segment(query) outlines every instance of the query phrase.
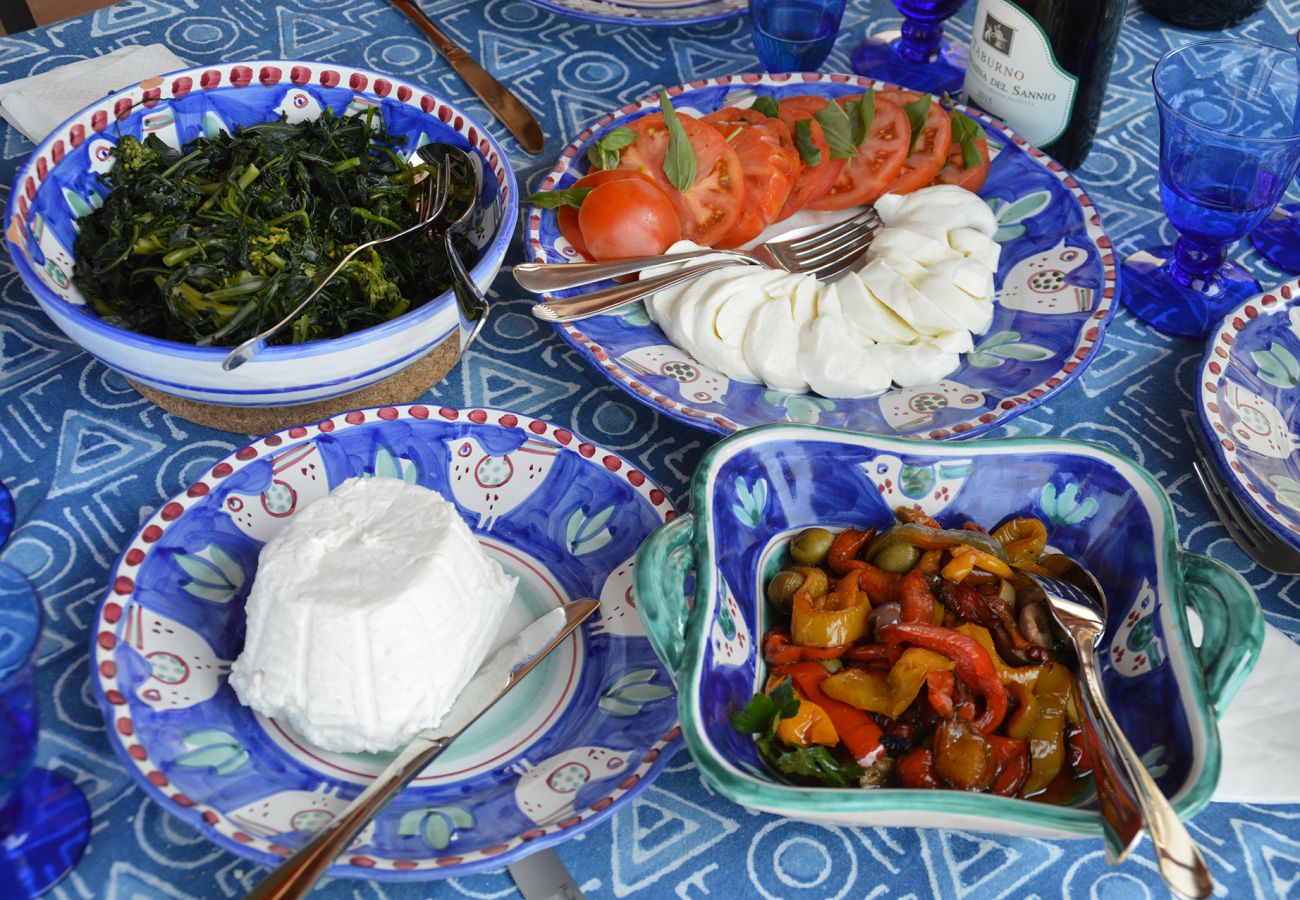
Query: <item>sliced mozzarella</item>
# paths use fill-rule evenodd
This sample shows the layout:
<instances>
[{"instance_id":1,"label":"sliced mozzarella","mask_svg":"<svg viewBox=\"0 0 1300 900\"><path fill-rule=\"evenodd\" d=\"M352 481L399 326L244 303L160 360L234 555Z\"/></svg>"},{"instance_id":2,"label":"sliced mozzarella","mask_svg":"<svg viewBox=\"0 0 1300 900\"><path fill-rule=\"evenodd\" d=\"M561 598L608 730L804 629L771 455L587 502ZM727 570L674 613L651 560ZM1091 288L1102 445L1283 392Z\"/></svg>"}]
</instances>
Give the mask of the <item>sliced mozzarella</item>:
<instances>
[{"instance_id":1,"label":"sliced mozzarella","mask_svg":"<svg viewBox=\"0 0 1300 900\"><path fill-rule=\"evenodd\" d=\"M828 397L855 397L875 395L886 390L891 383L891 373L880 361L880 356L875 352L881 348L851 323L823 316L807 324L800 332L798 350L798 367L813 391Z\"/></svg>"},{"instance_id":2,"label":"sliced mozzarella","mask_svg":"<svg viewBox=\"0 0 1300 900\"><path fill-rule=\"evenodd\" d=\"M960 354L945 352L929 342L909 345L878 345L875 349L879 352L891 374L893 382L901 387L912 387L934 383L955 371L960 365Z\"/></svg>"},{"instance_id":3,"label":"sliced mozzarella","mask_svg":"<svg viewBox=\"0 0 1300 900\"><path fill-rule=\"evenodd\" d=\"M996 271L999 263L1001 246L990 237L973 228L962 227L949 230L948 240L951 247L966 257L976 261L992 271Z\"/></svg>"},{"instance_id":4,"label":"sliced mozzarella","mask_svg":"<svg viewBox=\"0 0 1300 900\"><path fill-rule=\"evenodd\" d=\"M709 305L701 304L696 307L701 318L697 321L693 336L693 344L685 348L701 363L739 381L758 382L762 380L746 362L743 351L744 339L753 315L759 306L774 302L763 289L763 282L773 280L777 273L766 272L740 273L725 270L728 277L717 281L715 293Z\"/></svg>"},{"instance_id":5,"label":"sliced mozzarella","mask_svg":"<svg viewBox=\"0 0 1300 900\"><path fill-rule=\"evenodd\" d=\"M798 360L799 329L795 323L789 303L777 300L761 305L753 314L743 347L744 357L752 369L768 386L781 391L794 392L807 391L808 381L799 373Z\"/></svg>"},{"instance_id":6,"label":"sliced mozzarella","mask_svg":"<svg viewBox=\"0 0 1300 900\"><path fill-rule=\"evenodd\" d=\"M885 228L872 242L867 251L868 259L892 253L904 258L912 260L922 266L929 266L941 261L963 258L961 252L950 246L946 229L939 228L937 234L928 234L905 227Z\"/></svg>"},{"instance_id":7,"label":"sliced mozzarella","mask_svg":"<svg viewBox=\"0 0 1300 900\"><path fill-rule=\"evenodd\" d=\"M850 272L833 284L829 285L822 302L824 308L833 303L849 321L874 341L882 343L907 342L916 339L917 332L866 288L859 273Z\"/></svg>"},{"instance_id":8,"label":"sliced mozzarella","mask_svg":"<svg viewBox=\"0 0 1300 900\"><path fill-rule=\"evenodd\" d=\"M876 200L875 208L885 226L937 225L946 228L970 227L990 237L996 232L998 226L996 217L988 206L978 195L956 185L934 185L905 195L885 194Z\"/></svg>"},{"instance_id":9,"label":"sliced mozzarella","mask_svg":"<svg viewBox=\"0 0 1300 900\"><path fill-rule=\"evenodd\" d=\"M883 260L878 259L870 262L860 273L863 283L877 298L917 331L924 335L934 335L961 329L960 323L942 310L901 276Z\"/></svg>"}]
</instances>

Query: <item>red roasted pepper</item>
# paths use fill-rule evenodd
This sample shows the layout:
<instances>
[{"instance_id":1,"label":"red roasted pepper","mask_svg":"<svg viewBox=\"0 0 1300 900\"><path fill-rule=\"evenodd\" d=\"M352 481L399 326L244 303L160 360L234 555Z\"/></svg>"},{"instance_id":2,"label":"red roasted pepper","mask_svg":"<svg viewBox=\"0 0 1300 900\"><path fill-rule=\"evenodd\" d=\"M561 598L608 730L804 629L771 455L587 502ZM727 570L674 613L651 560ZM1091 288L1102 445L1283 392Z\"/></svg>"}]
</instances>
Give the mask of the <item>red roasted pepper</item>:
<instances>
[{"instance_id":1,"label":"red roasted pepper","mask_svg":"<svg viewBox=\"0 0 1300 900\"><path fill-rule=\"evenodd\" d=\"M869 766L877 760L884 749L880 742L883 731L869 714L827 696L821 689L821 684L830 674L827 669L818 662L808 661L781 667L776 674L791 677L795 684L808 700L822 708L828 715L845 746L860 765Z\"/></svg>"},{"instance_id":2,"label":"red roasted pepper","mask_svg":"<svg viewBox=\"0 0 1300 900\"><path fill-rule=\"evenodd\" d=\"M1017 795L1029 777L1031 766L1029 746L1027 741L988 734L987 739L991 744L998 770L990 789L992 793L1008 797Z\"/></svg>"},{"instance_id":3,"label":"red roasted pepper","mask_svg":"<svg viewBox=\"0 0 1300 900\"><path fill-rule=\"evenodd\" d=\"M905 623L929 623L932 619L935 601L935 597L925 576L914 569L903 577L899 586L899 594L901 601L901 621Z\"/></svg>"},{"instance_id":4,"label":"red roasted pepper","mask_svg":"<svg viewBox=\"0 0 1300 900\"><path fill-rule=\"evenodd\" d=\"M975 640L950 628L915 622L903 622L884 626L878 630L878 637L889 644L910 643L943 654L954 660L957 678L984 699L985 709L972 723L981 734L990 734L1000 725L1007 713L1008 698L989 653Z\"/></svg>"},{"instance_id":5,"label":"red roasted pepper","mask_svg":"<svg viewBox=\"0 0 1300 900\"><path fill-rule=\"evenodd\" d=\"M900 784L905 787L937 789L942 787L935 773L933 754L929 748L917 747L905 753L897 760L895 771Z\"/></svg>"},{"instance_id":6,"label":"red roasted pepper","mask_svg":"<svg viewBox=\"0 0 1300 900\"><path fill-rule=\"evenodd\" d=\"M856 558L861 549L875 534L874 528L864 531L848 528L838 534L832 543L826 558L827 566L836 574L843 575L853 570L864 567L868 564Z\"/></svg>"},{"instance_id":7,"label":"red roasted pepper","mask_svg":"<svg viewBox=\"0 0 1300 900\"><path fill-rule=\"evenodd\" d=\"M955 680L951 671L932 671L927 674L928 699L932 707L938 715L945 718L953 715L954 702L953 693L955 686Z\"/></svg>"},{"instance_id":8,"label":"red roasted pepper","mask_svg":"<svg viewBox=\"0 0 1300 900\"><path fill-rule=\"evenodd\" d=\"M898 600L900 587L903 576L881 569L874 565L863 562L858 574L860 589L868 595L873 606L878 606L884 603Z\"/></svg>"}]
</instances>

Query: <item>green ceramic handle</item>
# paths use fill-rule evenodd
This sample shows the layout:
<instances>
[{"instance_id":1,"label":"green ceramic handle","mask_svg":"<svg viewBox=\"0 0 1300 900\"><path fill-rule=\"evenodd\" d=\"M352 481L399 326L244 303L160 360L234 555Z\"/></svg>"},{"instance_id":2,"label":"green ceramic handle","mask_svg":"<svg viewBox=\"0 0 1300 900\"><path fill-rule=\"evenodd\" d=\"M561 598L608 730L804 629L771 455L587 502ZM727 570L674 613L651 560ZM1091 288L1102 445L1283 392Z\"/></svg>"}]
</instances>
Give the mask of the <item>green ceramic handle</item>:
<instances>
[{"instance_id":1,"label":"green ceramic handle","mask_svg":"<svg viewBox=\"0 0 1300 900\"><path fill-rule=\"evenodd\" d=\"M1240 575L1221 563L1202 554L1182 552L1181 567L1188 601L1203 622L1203 634L1197 652L1209 698L1219 712L1227 707L1258 658L1264 635L1264 621L1261 608L1253 591Z\"/></svg>"},{"instance_id":2,"label":"green ceramic handle","mask_svg":"<svg viewBox=\"0 0 1300 900\"><path fill-rule=\"evenodd\" d=\"M684 591L685 575L694 563L691 552L694 533L694 518L692 514L684 514L654 530L638 552L634 568L634 593L636 605L653 649L665 665L675 684L678 680L684 653L686 628L689 614L689 600Z\"/></svg>"}]
</instances>

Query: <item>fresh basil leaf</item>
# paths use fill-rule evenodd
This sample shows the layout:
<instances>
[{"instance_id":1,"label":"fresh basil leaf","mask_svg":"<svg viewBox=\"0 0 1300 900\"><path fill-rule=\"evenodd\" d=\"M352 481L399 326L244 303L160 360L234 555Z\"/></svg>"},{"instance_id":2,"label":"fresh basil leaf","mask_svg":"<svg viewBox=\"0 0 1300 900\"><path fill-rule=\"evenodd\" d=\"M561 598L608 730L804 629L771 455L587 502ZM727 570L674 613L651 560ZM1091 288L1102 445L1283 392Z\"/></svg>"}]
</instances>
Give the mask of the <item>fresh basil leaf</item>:
<instances>
[{"instance_id":1,"label":"fresh basil leaf","mask_svg":"<svg viewBox=\"0 0 1300 900\"><path fill-rule=\"evenodd\" d=\"M779 118L779 110L778 103L775 98L769 95L759 95L750 107L770 118Z\"/></svg>"},{"instance_id":2,"label":"fresh basil leaf","mask_svg":"<svg viewBox=\"0 0 1300 900\"><path fill-rule=\"evenodd\" d=\"M736 732L746 734L768 734L773 728L777 708L771 697L758 691L742 709L733 713L730 718L730 724Z\"/></svg>"},{"instance_id":3,"label":"fresh basil leaf","mask_svg":"<svg viewBox=\"0 0 1300 900\"><path fill-rule=\"evenodd\" d=\"M686 191L694 184L696 177L697 162L688 138L666 91L660 91L660 105L669 135L669 142L663 165L663 172L668 181L680 191Z\"/></svg>"},{"instance_id":4,"label":"fresh basil leaf","mask_svg":"<svg viewBox=\"0 0 1300 900\"><path fill-rule=\"evenodd\" d=\"M919 138L924 131L924 127L932 101L930 94L926 94L912 102L904 104L903 108L908 117L911 133L911 138L909 146L909 153L914 152Z\"/></svg>"},{"instance_id":5,"label":"fresh basil leaf","mask_svg":"<svg viewBox=\"0 0 1300 900\"><path fill-rule=\"evenodd\" d=\"M810 780L822 785L832 787L857 787L865 771L855 763L841 763L827 747L817 745L805 748L775 748L768 742L768 761L781 773L798 778Z\"/></svg>"},{"instance_id":6,"label":"fresh basil leaf","mask_svg":"<svg viewBox=\"0 0 1300 900\"><path fill-rule=\"evenodd\" d=\"M851 106L848 112L852 122L854 146L860 146L869 134L875 115L875 94L874 90L869 90Z\"/></svg>"},{"instance_id":7,"label":"fresh basil leaf","mask_svg":"<svg viewBox=\"0 0 1300 900\"><path fill-rule=\"evenodd\" d=\"M853 140L852 125L843 107L833 100L813 115L822 128L833 159L850 159L857 157L857 148Z\"/></svg>"},{"instance_id":8,"label":"fresh basil leaf","mask_svg":"<svg viewBox=\"0 0 1300 900\"><path fill-rule=\"evenodd\" d=\"M563 206L570 206L577 209L594 188L580 188L578 189L564 189L536 192L526 197L525 202L546 209L554 209Z\"/></svg>"},{"instance_id":9,"label":"fresh basil leaf","mask_svg":"<svg viewBox=\"0 0 1300 900\"><path fill-rule=\"evenodd\" d=\"M594 145L588 150L588 158L593 168L601 170L615 168L620 160L620 151L634 142L637 138L637 133L624 126L619 126L606 134Z\"/></svg>"},{"instance_id":10,"label":"fresh basil leaf","mask_svg":"<svg viewBox=\"0 0 1300 900\"><path fill-rule=\"evenodd\" d=\"M813 141L811 133L811 120L802 119L795 122L795 129L794 142L803 163L809 167L820 165L822 161L822 153Z\"/></svg>"},{"instance_id":11,"label":"fresh basil leaf","mask_svg":"<svg viewBox=\"0 0 1300 900\"><path fill-rule=\"evenodd\" d=\"M950 111L953 130L953 140L962 150L964 167L968 169L978 166L983 162L983 157L979 152L978 141L986 136L983 129L976 121L954 109Z\"/></svg>"}]
</instances>

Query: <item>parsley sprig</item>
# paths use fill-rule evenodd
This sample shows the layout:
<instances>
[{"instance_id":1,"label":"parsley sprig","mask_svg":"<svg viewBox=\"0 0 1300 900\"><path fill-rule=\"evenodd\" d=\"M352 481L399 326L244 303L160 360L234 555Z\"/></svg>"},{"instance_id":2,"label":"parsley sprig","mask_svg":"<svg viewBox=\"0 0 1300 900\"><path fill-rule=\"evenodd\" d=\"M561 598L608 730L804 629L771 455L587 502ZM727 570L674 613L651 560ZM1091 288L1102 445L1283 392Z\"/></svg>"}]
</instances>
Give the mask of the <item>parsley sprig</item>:
<instances>
[{"instance_id":1,"label":"parsley sprig","mask_svg":"<svg viewBox=\"0 0 1300 900\"><path fill-rule=\"evenodd\" d=\"M744 707L731 715L730 724L739 733L758 735L755 742L760 754L773 768L797 781L806 781L830 787L849 787L858 785L864 773L861 767L852 762L841 763L828 748L820 745L805 748L785 746L776 736L776 729L781 720L795 716L799 712L800 701L794 694L793 686L789 678L785 678L768 694L757 692Z\"/></svg>"}]
</instances>

